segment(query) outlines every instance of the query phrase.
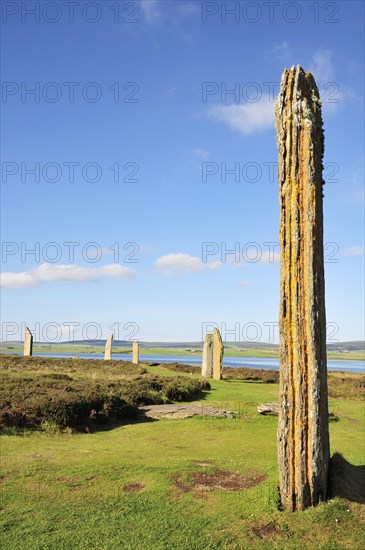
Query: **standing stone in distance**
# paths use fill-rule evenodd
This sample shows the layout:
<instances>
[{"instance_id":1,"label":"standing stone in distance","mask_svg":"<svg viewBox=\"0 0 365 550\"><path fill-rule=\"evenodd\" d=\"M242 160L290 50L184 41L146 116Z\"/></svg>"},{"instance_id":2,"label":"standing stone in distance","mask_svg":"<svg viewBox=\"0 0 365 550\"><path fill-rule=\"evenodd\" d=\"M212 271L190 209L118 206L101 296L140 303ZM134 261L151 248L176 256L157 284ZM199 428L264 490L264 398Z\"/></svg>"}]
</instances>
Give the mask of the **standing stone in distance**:
<instances>
[{"instance_id":1,"label":"standing stone in distance","mask_svg":"<svg viewBox=\"0 0 365 550\"><path fill-rule=\"evenodd\" d=\"M212 378L213 370L213 334L209 333L205 334L205 339L203 347L202 362L202 369L201 373L203 377Z\"/></svg>"},{"instance_id":2,"label":"standing stone in distance","mask_svg":"<svg viewBox=\"0 0 365 550\"><path fill-rule=\"evenodd\" d=\"M132 363L139 365L139 341L137 340L135 340L132 345Z\"/></svg>"},{"instance_id":3,"label":"standing stone in distance","mask_svg":"<svg viewBox=\"0 0 365 550\"><path fill-rule=\"evenodd\" d=\"M32 356L33 342L33 336L29 328L27 327L25 328L24 341L24 350L23 355L26 356Z\"/></svg>"},{"instance_id":4,"label":"standing stone in distance","mask_svg":"<svg viewBox=\"0 0 365 550\"><path fill-rule=\"evenodd\" d=\"M280 385L278 429L278 452L280 496L282 505L286 510L292 511L304 509L326 499L329 457L327 374L323 244L323 198L322 160L324 149L324 141L319 93L313 76L297 66L283 72L280 91L275 107L278 153L278 176L279 180L281 271L279 332L280 336Z\"/></svg>"},{"instance_id":5,"label":"standing stone in distance","mask_svg":"<svg viewBox=\"0 0 365 550\"><path fill-rule=\"evenodd\" d=\"M222 378L223 360L224 348L220 332L218 328L214 328L213 347L213 378L219 380L223 379Z\"/></svg>"},{"instance_id":6,"label":"standing stone in distance","mask_svg":"<svg viewBox=\"0 0 365 550\"><path fill-rule=\"evenodd\" d=\"M113 335L111 335L107 340L106 342L104 354L104 360L111 360L112 358L112 351Z\"/></svg>"}]
</instances>

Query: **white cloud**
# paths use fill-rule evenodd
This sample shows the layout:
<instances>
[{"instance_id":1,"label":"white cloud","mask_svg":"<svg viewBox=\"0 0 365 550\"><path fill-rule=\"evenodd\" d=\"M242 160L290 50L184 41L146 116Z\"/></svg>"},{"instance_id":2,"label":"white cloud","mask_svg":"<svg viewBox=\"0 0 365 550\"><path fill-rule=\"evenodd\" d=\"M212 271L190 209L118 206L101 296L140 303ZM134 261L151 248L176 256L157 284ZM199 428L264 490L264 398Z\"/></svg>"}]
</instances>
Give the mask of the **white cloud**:
<instances>
[{"instance_id":1,"label":"white cloud","mask_svg":"<svg viewBox=\"0 0 365 550\"><path fill-rule=\"evenodd\" d=\"M165 275L178 275L186 273L194 273L218 269L224 265L219 261L204 263L200 258L184 253L172 253L161 257L156 260L156 264L159 272Z\"/></svg>"},{"instance_id":2,"label":"white cloud","mask_svg":"<svg viewBox=\"0 0 365 550\"><path fill-rule=\"evenodd\" d=\"M116 264L111 264L100 267L82 267L72 264L53 265L55 264L44 263L34 269L27 272L16 273L12 272L6 272L0 275L0 282L2 287L7 288L16 288L33 287L45 282L61 281L65 282L78 281L98 281L103 276L109 277L122 280L128 279L134 275L135 270Z\"/></svg>"},{"instance_id":3,"label":"white cloud","mask_svg":"<svg viewBox=\"0 0 365 550\"><path fill-rule=\"evenodd\" d=\"M241 104L217 105L212 106L208 112L208 116L226 124L231 128L240 132L245 135L249 135L254 133L274 126L274 104L268 94L262 94L261 99L253 104L253 102Z\"/></svg>"},{"instance_id":4,"label":"white cloud","mask_svg":"<svg viewBox=\"0 0 365 550\"><path fill-rule=\"evenodd\" d=\"M312 60L309 65L309 70L313 75L317 83L321 85L329 82L333 81L334 77L334 70L332 60L333 52L330 50L322 49L318 49L313 55Z\"/></svg>"},{"instance_id":5,"label":"white cloud","mask_svg":"<svg viewBox=\"0 0 365 550\"><path fill-rule=\"evenodd\" d=\"M365 253L365 247L363 246L353 246L345 249L344 250L344 254L348 256L357 256L364 255Z\"/></svg>"},{"instance_id":6,"label":"white cloud","mask_svg":"<svg viewBox=\"0 0 365 550\"><path fill-rule=\"evenodd\" d=\"M35 277L29 272L11 273L13 272L5 272L0 275L0 286L6 288L16 288L33 287L37 285L38 283Z\"/></svg>"},{"instance_id":7,"label":"white cloud","mask_svg":"<svg viewBox=\"0 0 365 550\"><path fill-rule=\"evenodd\" d=\"M71 264L53 265L55 264L44 263L37 268L30 272L39 282L54 281L77 281L94 280L98 277L95 268L86 268Z\"/></svg>"}]
</instances>

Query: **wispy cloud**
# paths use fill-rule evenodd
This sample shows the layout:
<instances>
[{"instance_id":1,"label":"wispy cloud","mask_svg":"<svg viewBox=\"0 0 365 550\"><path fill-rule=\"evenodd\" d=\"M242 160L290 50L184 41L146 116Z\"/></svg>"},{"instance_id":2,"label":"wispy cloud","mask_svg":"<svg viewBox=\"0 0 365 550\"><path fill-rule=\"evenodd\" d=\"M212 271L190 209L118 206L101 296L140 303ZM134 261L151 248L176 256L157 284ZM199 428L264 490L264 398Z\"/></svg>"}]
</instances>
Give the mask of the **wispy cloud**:
<instances>
[{"instance_id":1,"label":"wispy cloud","mask_svg":"<svg viewBox=\"0 0 365 550\"><path fill-rule=\"evenodd\" d=\"M158 0L140 0L140 5L141 11L147 23L152 24L159 23L162 19L161 2Z\"/></svg>"},{"instance_id":2,"label":"wispy cloud","mask_svg":"<svg viewBox=\"0 0 365 550\"><path fill-rule=\"evenodd\" d=\"M278 263L280 260L280 253L273 250L263 250L259 247L255 247L255 246L244 251L240 258L240 261L232 263L235 260L229 259L229 263L231 263L235 269L239 269L248 265L257 264L269 264Z\"/></svg>"},{"instance_id":3,"label":"wispy cloud","mask_svg":"<svg viewBox=\"0 0 365 550\"><path fill-rule=\"evenodd\" d=\"M263 94L259 102L252 103L221 105L215 105L210 108L207 113L209 117L224 123L228 125L231 129L236 130L244 135L248 135L261 131L274 126L274 105L272 100L268 94Z\"/></svg>"},{"instance_id":4,"label":"wispy cloud","mask_svg":"<svg viewBox=\"0 0 365 550\"><path fill-rule=\"evenodd\" d=\"M189 2L185 0L181 2L176 2L176 0L172 0L178 14L182 17L188 17L192 15L201 14L201 8L199 4L193 2Z\"/></svg>"},{"instance_id":5,"label":"wispy cloud","mask_svg":"<svg viewBox=\"0 0 365 550\"><path fill-rule=\"evenodd\" d=\"M166 90L165 94L167 98L171 99L176 93L177 89L176 87L170 87L170 88Z\"/></svg>"},{"instance_id":6,"label":"wispy cloud","mask_svg":"<svg viewBox=\"0 0 365 550\"><path fill-rule=\"evenodd\" d=\"M222 262L218 261L204 263L199 257L196 257L186 253L172 253L161 257L156 260L156 265L158 270L161 274L170 276L173 275L179 275L189 273L196 273L205 271L216 270L223 266Z\"/></svg>"},{"instance_id":7,"label":"wispy cloud","mask_svg":"<svg viewBox=\"0 0 365 550\"><path fill-rule=\"evenodd\" d=\"M200 8L194 3L185 1L181 2L161 0L139 0L140 8L146 22L153 25L166 20L177 22L177 20L186 18L192 15L200 14Z\"/></svg>"},{"instance_id":8,"label":"wispy cloud","mask_svg":"<svg viewBox=\"0 0 365 550\"><path fill-rule=\"evenodd\" d=\"M45 282L73 282L77 281L82 282L95 282L100 280L103 276L121 280L125 280L130 278L135 274L135 270L116 264L110 264L96 268L83 267L72 264L54 265L55 264L44 263L34 269L27 272L5 272L0 275L0 286L7 288L17 288L34 287Z\"/></svg>"},{"instance_id":9,"label":"wispy cloud","mask_svg":"<svg viewBox=\"0 0 365 550\"><path fill-rule=\"evenodd\" d=\"M333 51L326 49L317 49L314 54L308 68L313 75L316 81L320 85L333 81L335 73L332 60L333 58Z\"/></svg>"},{"instance_id":10,"label":"wispy cloud","mask_svg":"<svg viewBox=\"0 0 365 550\"><path fill-rule=\"evenodd\" d=\"M323 109L329 112L337 111L341 107L349 103L356 101L362 101L360 95L354 91L351 87L340 82L335 70L334 55L332 50L320 48L315 51L308 65L308 69L313 75L318 85L322 101Z\"/></svg>"},{"instance_id":11,"label":"wispy cloud","mask_svg":"<svg viewBox=\"0 0 365 550\"><path fill-rule=\"evenodd\" d=\"M196 156L199 160L204 161L208 161L210 157L211 154L210 151L208 151L202 148L198 147L199 148L192 149L191 152L194 156Z\"/></svg>"},{"instance_id":12,"label":"wispy cloud","mask_svg":"<svg viewBox=\"0 0 365 550\"><path fill-rule=\"evenodd\" d=\"M274 45L270 53L276 58L281 61L286 61L290 58L291 54L291 50L288 42L287 41L283 41L275 45L274 43Z\"/></svg>"},{"instance_id":13,"label":"wispy cloud","mask_svg":"<svg viewBox=\"0 0 365 550\"><path fill-rule=\"evenodd\" d=\"M273 45L270 51L266 51L267 59L277 59L286 66L301 64L304 69L312 73L318 86L324 111L329 113L337 111L341 107L353 101L362 101L362 97L349 86L340 81L336 69L341 61L330 48L319 48L304 57L302 52L298 50L295 44L291 44L287 41L283 41ZM341 70L342 76L345 72Z\"/></svg>"},{"instance_id":14,"label":"wispy cloud","mask_svg":"<svg viewBox=\"0 0 365 550\"><path fill-rule=\"evenodd\" d=\"M360 256L365 254L365 247L363 246L354 246L344 249L343 253L348 256Z\"/></svg>"},{"instance_id":15,"label":"wispy cloud","mask_svg":"<svg viewBox=\"0 0 365 550\"><path fill-rule=\"evenodd\" d=\"M248 255L251 255L251 258L253 262L257 257L257 263L267 264L272 263L278 263L280 260L280 254L279 252L271 251L263 251L260 256L256 256L256 250L251 253L249 251Z\"/></svg>"}]
</instances>

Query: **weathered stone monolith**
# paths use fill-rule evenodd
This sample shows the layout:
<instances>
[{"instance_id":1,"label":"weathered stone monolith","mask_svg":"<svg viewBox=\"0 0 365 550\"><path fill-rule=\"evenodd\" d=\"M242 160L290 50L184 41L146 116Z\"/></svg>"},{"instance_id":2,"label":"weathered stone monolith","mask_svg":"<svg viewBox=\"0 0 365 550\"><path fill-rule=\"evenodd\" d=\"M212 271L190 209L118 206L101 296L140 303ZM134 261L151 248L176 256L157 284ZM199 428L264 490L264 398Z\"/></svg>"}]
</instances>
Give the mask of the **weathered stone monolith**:
<instances>
[{"instance_id":1,"label":"weathered stone monolith","mask_svg":"<svg viewBox=\"0 0 365 550\"><path fill-rule=\"evenodd\" d=\"M104 354L104 360L111 360L112 358L112 351L113 335L111 335L107 340L106 342Z\"/></svg>"},{"instance_id":2,"label":"weathered stone monolith","mask_svg":"<svg viewBox=\"0 0 365 550\"><path fill-rule=\"evenodd\" d=\"M139 364L139 341L137 340L135 340L132 345L132 363L137 364Z\"/></svg>"},{"instance_id":3,"label":"weathered stone monolith","mask_svg":"<svg viewBox=\"0 0 365 550\"><path fill-rule=\"evenodd\" d=\"M205 336L205 340L203 345L202 362L202 369L201 373L203 377L212 378L213 370L213 334L207 333Z\"/></svg>"},{"instance_id":4,"label":"weathered stone monolith","mask_svg":"<svg viewBox=\"0 0 365 550\"><path fill-rule=\"evenodd\" d=\"M220 332L218 328L214 328L213 345L213 378L219 380L222 378L223 360L224 347L223 344Z\"/></svg>"},{"instance_id":5,"label":"weathered stone monolith","mask_svg":"<svg viewBox=\"0 0 365 550\"><path fill-rule=\"evenodd\" d=\"M275 107L278 153L278 171L280 198L281 287L280 292L280 386L278 432L279 487L282 506L291 511L303 509L326 500L329 454L325 303L324 289L323 230L322 160L324 148L321 108L318 90L313 76L297 66L283 72L279 95Z\"/></svg>"},{"instance_id":6,"label":"weathered stone monolith","mask_svg":"<svg viewBox=\"0 0 365 550\"><path fill-rule=\"evenodd\" d=\"M25 328L24 341L24 350L23 355L26 356L32 356L33 342L33 336L29 328L27 327Z\"/></svg>"}]
</instances>

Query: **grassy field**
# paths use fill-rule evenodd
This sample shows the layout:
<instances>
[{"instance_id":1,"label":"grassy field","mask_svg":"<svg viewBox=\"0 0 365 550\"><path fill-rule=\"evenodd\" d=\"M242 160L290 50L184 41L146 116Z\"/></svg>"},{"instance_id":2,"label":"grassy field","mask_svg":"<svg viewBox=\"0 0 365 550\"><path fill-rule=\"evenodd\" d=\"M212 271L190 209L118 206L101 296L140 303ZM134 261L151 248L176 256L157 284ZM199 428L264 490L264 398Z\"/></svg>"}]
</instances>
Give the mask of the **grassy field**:
<instances>
[{"instance_id":1,"label":"grassy field","mask_svg":"<svg viewBox=\"0 0 365 550\"><path fill-rule=\"evenodd\" d=\"M259 417L256 412L257 403L277 400L278 385L231 379L211 382L211 390L198 400L202 405L215 403L219 407L236 410L239 414L233 419L202 416L181 420L161 420L135 419L122 421L114 428L99 429L92 433L61 433L50 430L18 432L20 435L3 435L1 439L2 461L2 495L3 547L9 549L96 549L157 550L270 549L317 549L327 550L360 549L365 536L365 507L362 503L358 485L352 491L352 501L344 498L361 474L364 461L364 408L361 399L348 399L339 388L336 398L330 398L330 411L335 413L337 421L330 423L331 454L341 453L334 462L332 496L328 502L305 512L288 513L277 510L276 417ZM66 363L58 369L81 379L102 380L107 374L108 365L101 371L91 362L86 361L83 369L70 372ZM153 376L176 377L177 373L161 366L145 367ZM12 371L14 376L42 375L49 370L43 362L41 368ZM118 379L117 364L109 376L114 380Z\"/></svg>"}]
</instances>

